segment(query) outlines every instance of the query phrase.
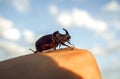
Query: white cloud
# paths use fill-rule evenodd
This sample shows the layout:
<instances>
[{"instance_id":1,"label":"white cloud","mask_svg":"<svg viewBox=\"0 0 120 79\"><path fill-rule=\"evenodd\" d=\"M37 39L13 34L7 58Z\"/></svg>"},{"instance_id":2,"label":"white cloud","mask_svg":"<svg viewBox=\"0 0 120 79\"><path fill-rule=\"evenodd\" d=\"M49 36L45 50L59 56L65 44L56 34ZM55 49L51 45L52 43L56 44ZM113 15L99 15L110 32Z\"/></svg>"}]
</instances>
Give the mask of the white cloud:
<instances>
[{"instance_id":1,"label":"white cloud","mask_svg":"<svg viewBox=\"0 0 120 79\"><path fill-rule=\"evenodd\" d=\"M51 5L49 8L49 10L52 15L56 15L58 12L58 10L56 6L55 5Z\"/></svg>"},{"instance_id":2,"label":"white cloud","mask_svg":"<svg viewBox=\"0 0 120 79\"><path fill-rule=\"evenodd\" d=\"M2 17L0 17L0 29L1 27L0 32L0 36L6 39L13 40L19 40L20 38L20 34L19 30L13 27L13 22L10 20L8 20Z\"/></svg>"},{"instance_id":3,"label":"white cloud","mask_svg":"<svg viewBox=\"0 0 120 79\"><path fill-rule=\"evenodd\" d=\"M107 23L106 23L103 21L96 19L93 18L87 11L76 9L74 9L73 12L73 16L74 24L76 25L77 24L79 26L85 26L87 28L91 29L95 31L101 31L99 32L104 31L107 29Z\"/></svg>"},{"instance_id":4,"label":"white cloud","mask_svg":"<svg viewBox=\"0 0 120 79\"><path fill-rule=\"evenodd\" d=\"M105 40L110 43L111 42L115 40L115 33L114 32L106 31L105 32L99 33L98 36L99 36Z\"/></svg>"},{"instance_id":5,"label":"white cloud","mask_svg":"<svg viewBox=\"0 0 120 79\"><path fill-rule=\"evenodd\" d=\"M118 51L120 52L120 40L118 39L113 38L113 40L109 41L108 42L108 46L107 46L109 50L110 48L111 52L113 49L113 52Z\"/></svg>"},{"instance_id":6,"label":"white cloud","mask_svg":"<svg viewBox=\"0 0 120 79\"><path fill-rule=\"evenodd\" d=\"M30 30L27 29L23 31L23 34L25 38L28 43L33 43L35 39L35 37L34 33Z\"/></svg>"},{"instance_id":7,"label":"white cloud","mask_svg":"<svg viewBox=\"0 0 120 79\"><path fill-rule=\"evenodd\" d=\"M120 21L115 21L113 25L114 25L117 30L120 30Z\"/></svg>"},{"instance_id":8,"label":"white cloud","mask_svg":"<svg viewBox=\"0 0 120 79\"><path fill-rule=\"evenodd\" d=\"M25 12L27 12L31 10L31 6L29 0L11 0L11 3L16 9L17 10L22 13Z\"/></svg>"},{"instance_id":9,"label":"white cloud","mask_svg":"<svg viewBox=\"0 0 120 79\"><path fill-rule=\"evenodd\" d=\"M13 22L9 20L5 19L2 17L0 17L0 25L1 29L0 30L10 28L13 26Z\"/></svg>"},{"instance_id":10,"label":"white cloud","mask_svg":"<svg viewBox=\"0 0 120 79\"><path fill-rule=\"evenodd\" d=\"M111 53L113 53L120 52L120 41L115 37L116 35L115 36L116 33L115 32L105 31L106 32L98 33L97 32L97 36L98 36L104 40L105 40L106 46L105 44L104 48L100 46L99 47L99 43L98 45L94 45L91 49L92 52L99 55L105 55Z\"/></svg>"},{"instance_id":11,"label":"white cloud","mask_svg":"<svg viewBox=\"0 0 120 79\"><path fill-rule=\"evenodd\" d=\"M3 37L10 40L19 40L20 38L20 33L18 29L14 28L9 28L11 29L7 29L2 32Z\"/></svg>"},{"instance_id":12,"label":"white cloud","mask_svg":"<svg viewBox=\"0 0 120 79\"><path fill-rule=\"evenodd\" d=\"M8 58L4 58L0 60L1 61L2 60L6 60L6 59L15 57L27 54L31 53L27 51L28 49L26 51L26 48L16 43L8 41L0 41L0 50L5 51L5 53L1 56L0 57L0 58L4 56L5 57L4 55L8 54L9 56L6 57Z\"/></svg>"},{"instance_id":13,"label":"white cloud","mask_svg":"<svg viewBox=\"0 0 120 79\"><path fill-rule=\"evenodd\" d=\"M83 10L81 10L76 8L74 9L70 12L65 11L67 12L60 12L62 13L58 14L57 21L58 23L65 27L76 26L82 27L86 27L87 28L98 32L102 32L108 29L106 28L108 27L106 22L103 21L98 19L93 18L87 11Z\"/></svg>"},{"instance_id":14,"label":"white cloud","mask_svg":"<svg viewBox=\"0 0 120 79\"><path fill-rule=\"evenodd\" d=\"M97 45L96 45L92 47L91 50L92 53L95 54L103 56L106 55L106 51L101 47Z\"/></svg>"},{"instance_id":15,"label":"white cloud","mask_svg":"<svg viewBox=\"0 0 120 79\"><path fill-rule=\"evenodd\" d=\"M64 12L60 14L59 15L57 18L58 24L59 22L62 26L66 27L70 27L72 24L72 17L70 13L68 12Z\"/></svg>"},{"instance_id":16,"label":"white cloud","mask_svg":"<svg viewBox=\"0 0 120 79\"><path fill-rule=\"evenodd\" d=\"M115 0L112 1L104 6L103 9L107 11L113 12L117 12L120 11L120 4Z\"/></svg>"},{"instance_id":17,"label":"white cloud","mask_svg":"<svg viewBox=\"0 0 120 79\"><path fill-rule=\"evenodd\" d=\"M95 45L92 47L90 48L92 49L90 49L93 54L95 54L103 56L107 55L111 53L115 53L120 52L120 41L116 40L108 42L108 45L103 47L99 46L100 45Z\"/></svg>"}]
</instances>

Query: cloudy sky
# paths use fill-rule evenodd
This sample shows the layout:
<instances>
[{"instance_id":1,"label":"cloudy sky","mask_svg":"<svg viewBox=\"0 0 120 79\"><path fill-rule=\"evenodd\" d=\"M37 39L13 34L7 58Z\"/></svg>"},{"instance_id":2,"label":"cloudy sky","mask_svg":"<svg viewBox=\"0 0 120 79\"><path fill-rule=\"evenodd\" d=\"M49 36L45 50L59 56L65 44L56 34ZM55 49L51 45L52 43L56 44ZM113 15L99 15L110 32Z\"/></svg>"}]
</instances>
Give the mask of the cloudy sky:
<instances>
[{"instance_id":1,"label":"cloudy sky","mask_svg":"<svg viewBox=\"0 0 120 79\"><path fill-rule=\"evenodd\" d=\"M0 0L0 61L15 57L32 53L32 52L27 49L31 48L35 50L34 44L37 39L42 36L48 34L52 33L58 29L61 33L65 33L64 32L61 28L66 28L69 32L72 38L71 39L71 43L73 43L77 48L82 49L87 49L92 52L95 57L96 58L103 77L103 79L119 79L120 77L120 62L119 64L120 56L120 0Z\"/></svg>"}]
</instances>

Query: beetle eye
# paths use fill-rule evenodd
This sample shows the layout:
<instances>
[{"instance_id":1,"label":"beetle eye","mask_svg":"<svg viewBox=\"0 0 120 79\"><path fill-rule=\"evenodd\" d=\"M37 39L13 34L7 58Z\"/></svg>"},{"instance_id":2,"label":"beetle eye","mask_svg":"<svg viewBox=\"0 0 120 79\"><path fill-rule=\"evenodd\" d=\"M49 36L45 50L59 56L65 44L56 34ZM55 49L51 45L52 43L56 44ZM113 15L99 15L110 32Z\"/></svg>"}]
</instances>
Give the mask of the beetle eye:
<instances>
[{"instance_id":1,"label":"beetle eye","mask_svg":"<svg viewBox=\"0 0 120 79\"><path fill-rule=\"evenodd\" d=\"M72 36L68 36L68 41L71 37Z\"/></svg>"}]
</instances>

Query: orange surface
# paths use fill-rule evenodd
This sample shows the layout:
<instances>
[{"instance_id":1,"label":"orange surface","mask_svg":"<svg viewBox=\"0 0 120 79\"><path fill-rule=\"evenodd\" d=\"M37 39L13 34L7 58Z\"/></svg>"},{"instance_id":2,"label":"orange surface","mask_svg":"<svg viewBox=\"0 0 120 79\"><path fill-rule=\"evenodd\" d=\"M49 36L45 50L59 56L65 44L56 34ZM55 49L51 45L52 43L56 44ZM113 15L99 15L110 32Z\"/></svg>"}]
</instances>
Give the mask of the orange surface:
<instances>
[{"instance_id":1,"label":"orange surface","mask_svg":"<svg viewBox=\"0 0 120 79\"><path fill-rule=\"evenodd\" d=\"M88 51L87 50L79 49L74 48L73 50L66 48L67 49L62 49L54 51L47 52L43 53L32 54L15 58L14 59L10 59L6 61L1 62L0 65L0 78L3 79L102 79L100 73L100 72L95 59L92 54Z\"/></svg>"}]
</instances>

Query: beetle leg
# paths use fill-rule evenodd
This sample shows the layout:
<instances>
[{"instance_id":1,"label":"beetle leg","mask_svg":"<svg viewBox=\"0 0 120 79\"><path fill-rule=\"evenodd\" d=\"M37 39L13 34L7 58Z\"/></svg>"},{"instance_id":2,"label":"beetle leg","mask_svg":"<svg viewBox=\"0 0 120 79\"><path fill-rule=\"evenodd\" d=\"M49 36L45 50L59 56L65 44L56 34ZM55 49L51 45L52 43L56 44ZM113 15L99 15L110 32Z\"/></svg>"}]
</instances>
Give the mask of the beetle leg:
<instances>
[{"instance_id":1,"label":"beetle leg","mask_svg":"<svg viewBox=\"0 0 120 79\"><path fill-rule=\"evenodd\" d=\"M74 47L74 45L69 42L71 41L67 41L68 43Z\"/></svg>"},{"instance_id":2,"label":"beetle leg","mask_svg":"<svg viewBox=\"0 0 120 79\"><path fill-rule=\"evenodd\" d=\"M72 48L68 45L64 43L61 43L61 44L70 48L70 49L74 49Z\"/></svg>"},{"instance_id":3,"label":"beetle leg","mask_svg":"<svg viewBox=\"0 0 120 79\"><path fill-rule=\"evenodd\" d=\"M66 41L71 45L73 45L69 42L71 41Z\"/></svg>"},{"instance_id":4,"label":"beetle leg","mask_svg":"<svg viewBox=\"0 0 120 79\"><path fill-rule=\"evenodd\" d=\"M59 44L59 49L61 46L61 44Z\"/></svg>"}]
</instances>

